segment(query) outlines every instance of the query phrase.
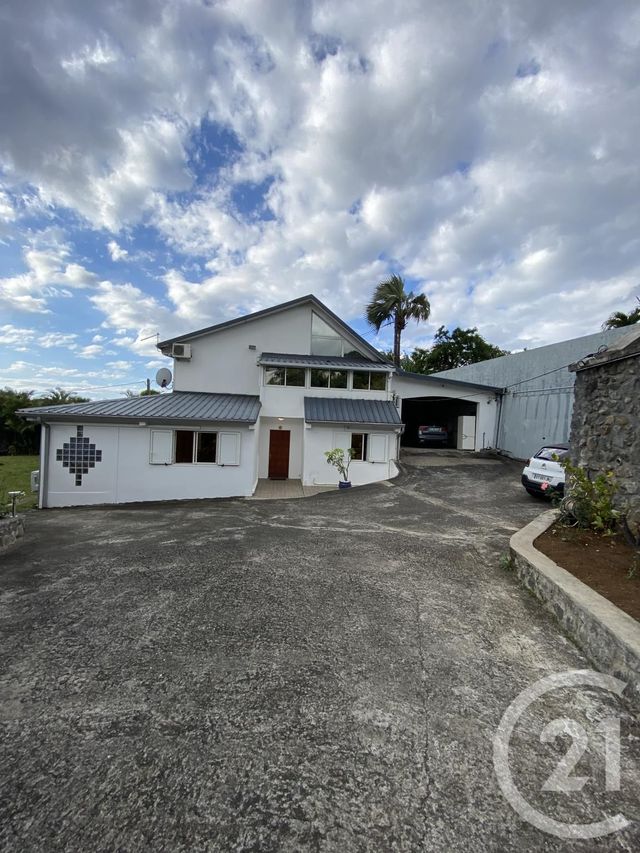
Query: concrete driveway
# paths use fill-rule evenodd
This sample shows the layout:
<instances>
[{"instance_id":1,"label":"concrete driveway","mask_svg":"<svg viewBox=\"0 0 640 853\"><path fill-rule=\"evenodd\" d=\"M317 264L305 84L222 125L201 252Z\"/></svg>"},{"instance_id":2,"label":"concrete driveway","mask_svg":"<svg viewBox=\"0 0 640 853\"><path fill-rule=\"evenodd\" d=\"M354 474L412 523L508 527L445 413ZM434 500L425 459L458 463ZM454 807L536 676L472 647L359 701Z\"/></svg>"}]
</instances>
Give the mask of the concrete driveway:
<instances>
[{"instance_id":1,"label":"concrete driveway","mask_svg":"<svg viewBox=\"0 0 640 853\"><path fill-rule=\"evenodd\" d=\"M639 845L638 823L597 841L562 841L531 826L513 811L500 793L492 765L492 739L504 711L519 692L546 674L589 666L585 659L500 562L511 534L543 509L519 486L519 465L491 460L431 463L429 453L407 455L403 473L394 482L291 501L223 501L101 509L47 511L29 515L27 540L0 559L0 848L6 851L341 851L630 850ZM621 811L631 822L639 820L638 726L607 692L592 689L550 693L525 713L511 740L511 768L518 787L536 808L562 821L587 823ZM560 794L540 789L572 741L567 736L541 745L540 731L557 717L575 718L587 731L589 742L573 773L590 778L579 792ZM622 717L622 791L605 792L602 719Z\"/></svg>"}]
</instances>

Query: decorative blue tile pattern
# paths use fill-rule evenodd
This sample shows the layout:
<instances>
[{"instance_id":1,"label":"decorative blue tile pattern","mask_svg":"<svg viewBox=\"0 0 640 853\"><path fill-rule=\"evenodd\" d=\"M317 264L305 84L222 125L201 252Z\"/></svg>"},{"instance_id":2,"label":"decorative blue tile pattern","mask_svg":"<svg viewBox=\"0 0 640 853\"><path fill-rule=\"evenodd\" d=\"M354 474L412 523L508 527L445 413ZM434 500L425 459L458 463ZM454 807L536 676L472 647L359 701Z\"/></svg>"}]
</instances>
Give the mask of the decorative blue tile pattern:
<instances>
[{"instance_id":1,"label":"decorative blue tile pattern","mask_svg":"<svg viewBox=\"0 0 640 853\"><path fill-rule=\"evenodd\" d=\"M69 469L69 473L75 476L75 486L82 486L82 474L87 474L90 468L95 468L95 464L102 461L102 450L96 449L96 445L90 442L89 437L84 437L83 426L77 426L77 433L75 437L70 437L69 442L64 442L62 448L56 450L56 461L61 462L64 467Z\"/></svg>"}]
</instances>

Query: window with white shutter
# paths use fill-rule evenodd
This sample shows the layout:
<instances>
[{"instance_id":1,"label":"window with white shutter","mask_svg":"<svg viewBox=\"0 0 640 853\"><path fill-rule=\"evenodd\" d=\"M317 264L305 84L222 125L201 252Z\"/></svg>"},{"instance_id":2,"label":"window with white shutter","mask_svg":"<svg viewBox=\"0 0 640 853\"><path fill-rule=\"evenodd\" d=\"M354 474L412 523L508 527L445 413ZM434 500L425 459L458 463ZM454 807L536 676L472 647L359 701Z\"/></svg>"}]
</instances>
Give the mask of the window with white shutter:
<instances>
[{"instance_id":1,"label":"window with white shutter","mask_svg":"<svg viewBox=\"0 0 640 853\"><path fill-rule=\"evenodd\" d=\"M373 462L387 462L387 436L378 434L371 433L369 436L368 451L368 461Z\"/></svg>"},{"instance_id":2,"label":"window with white shutter","mask_svg":"<svg viewBox=\"0 0 640 853\"><path fill-rule=\"evenodd\" d=\"M171 464L172 460L173 440L173 432L170 430L150 430L150 451L149 460L150 464L165 465Z\"/></svg>"},{"instance_id":3,"label":"window with white shutter","mask_svg":"<svg viewBox=\"0 0 640 853\"><path fill-rule=\"evenodd\" d=\"M240 465L240 442L241 438L239 433L230 433L220 432L218 435L218 465Z\"/></svg>"},{"instance_id":4,"label":"window with white shutter","mask_svg":"<svg viewBox=\"0 0 640 853\"><path fill-rule=\"evenodd\" d=\"M333 432L333 440L332 449L337 449L339 448L343 450L346 456L351 446L351 433L347 432Z\"/></svg>"}]
</instances>

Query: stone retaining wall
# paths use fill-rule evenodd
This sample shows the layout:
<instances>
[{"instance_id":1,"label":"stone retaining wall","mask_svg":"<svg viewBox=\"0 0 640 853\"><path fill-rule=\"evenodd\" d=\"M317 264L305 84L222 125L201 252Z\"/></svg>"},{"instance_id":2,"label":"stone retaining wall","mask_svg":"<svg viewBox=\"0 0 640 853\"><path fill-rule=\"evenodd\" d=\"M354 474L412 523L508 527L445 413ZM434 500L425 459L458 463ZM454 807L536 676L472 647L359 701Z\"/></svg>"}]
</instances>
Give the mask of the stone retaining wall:
<instances>
[{"instance_id":1,"label":"stone retaining wall","mask_svg":"<svg viewBox=\"0 0 640 853\"><path fill-rule=\"evenodd\" d=\"M14 544L16 541L24 536L24 516L19 515L15 517L0 518L0 552Z\"/></svg>"},{"instance_id":2,"label":"stone retaining wall","mask_svg":"<svg viewBox=\"0 0 640 853\"><path fill-rule=\"evenodd\" d=\"M556 510L544 513L512 537L510 543L511 555L516 573L523 583L557 619L566 633L571 636L598 670L619 678L628 685L623 694L632 705L640 709L640 623L624 612L536 549L533 543L557 518Z\"/></svg>"},{"instance_id":3,"label":"stone retaining wall","mask_svg":"<svg viewBox=\"0 0 640 853\"><path fill-rule=\"evenodd\" d=\"M626 512L630 526L634 532L640 533L640 328L629 333L606 351L584 362L570 366L576 372L575 395L571 429L571 456L573 462L595 474L612 470L620 487L615 499L618 507Z\"/></svg>"}]
</instances>

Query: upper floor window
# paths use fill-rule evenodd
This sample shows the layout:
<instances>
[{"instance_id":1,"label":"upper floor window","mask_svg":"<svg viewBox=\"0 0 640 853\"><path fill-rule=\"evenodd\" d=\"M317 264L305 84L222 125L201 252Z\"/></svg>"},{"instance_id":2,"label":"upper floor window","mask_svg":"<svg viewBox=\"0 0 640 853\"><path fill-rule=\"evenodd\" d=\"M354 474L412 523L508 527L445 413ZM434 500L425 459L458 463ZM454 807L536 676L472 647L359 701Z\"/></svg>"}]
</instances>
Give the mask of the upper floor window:
<instances>
[{"instance_id":1,"label":"upper floor window","mask_svg":"<svg viewBox=\"0 0 640 853\"><path fill-rule=\"evenodd\" d=\"M270 385L301 387L305 386L305 368L265 368L265 384Z\"/></svg>"},{"instance_id":2,"label":"upper floor window","mask_svg":"<svg viewBox=\"0 0 640 853\"><path fill-rule=\"evenodd\" d=\"M365 390L386 391L386 373L381 372L359 371L354 371L353 376L353 390Z\"/></svg>"},{"instance_id":3,"label":"upper floor window","mask_svg":"<svg viewBox=\"0 0 640 853\"><path fill-rule=\"evenodd\" d=\"M356 349L327 323L316 314L312 312L311 347L311 354L322 356L355 356L362 357L362 353Z\"/></svg>"},{"instance_id":4,"label":"upper floor window","mask_svg":"<svg viewBox=\"0 0 640 853\"><path fill-rule=\"evenodd\" d=\"M347 371L316 369L311 369L311 387L326 388L347 388Z\"/></svg>"}]
</instances>

